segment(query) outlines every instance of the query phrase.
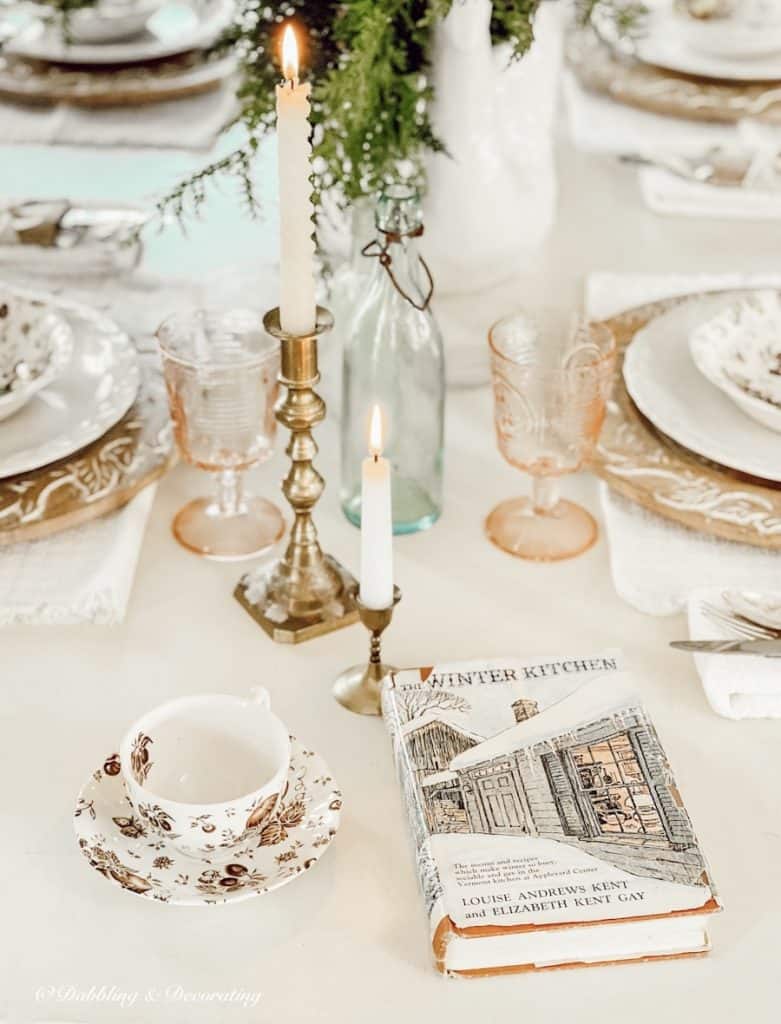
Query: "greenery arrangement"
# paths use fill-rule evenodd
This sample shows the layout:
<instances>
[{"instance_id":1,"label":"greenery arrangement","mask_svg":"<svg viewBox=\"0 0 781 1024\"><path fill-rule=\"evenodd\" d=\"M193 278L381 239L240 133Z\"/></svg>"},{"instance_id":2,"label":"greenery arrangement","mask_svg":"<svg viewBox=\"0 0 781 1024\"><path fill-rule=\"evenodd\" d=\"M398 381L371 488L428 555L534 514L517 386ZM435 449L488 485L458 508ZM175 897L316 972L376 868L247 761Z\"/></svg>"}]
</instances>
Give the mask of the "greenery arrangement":
<instances>
[{"instance_id":1,"label":"greenery arrangement","mask_svg":"<svg viewBox=\"0 0 781 1024\"><path fill-rule=\"evenodd\" d=\"M233 25L218 45L237 48L242 60L241 119L247 130L247 143L181 182L159 205L160 213L183 218L191 204L197 209L204 200L210 179L221 172L236 176L248 208L256 209L251 172L252 158L261 140L274 127L275 86L281 77L277 59L281 26L291 19L305 25L309 51L303 56L308 77L312 79L313 179L315 194L329 188L344 203L378 191L386 181L396 178L402 161L408 174L422 183L424 153L444 148L433 132L428 113L432 91L427 75L430 36L433 23L448 14L454 0L291 0L274 7L261 0L239 0L240 10ZM494 43L509 43L510 60L521 59L533 42L534 16L541 0L493 0L491 34ZM599 16L610 18L619 32L630 32L646 10L640 0L579 0L579 16L584 26Z\"/></svg>"},{"instance_id":2,"label":"greenery arrangement","mask_svg":"<svg viewBox=\"0 0 781 1024\"><path fill-rule=\"evenodd\" d=\"M307 40L309 49L302 55L306 76L312 80L313 180L315 195L328 188L344 203L378 191L386 181L398 177L400 164L421 184L424 153L444 148L432 129L428 112L433 92L427 74L431 30L435 21L446 16L455 0L289 0L273 5L263 0L239 0L236 18L216 47L238 51L242 67L240 120L247 131L244 144L181 182L159 203L159 212L181 218L203 203L210 180L226 173L236 178L247 207L254 212L257 204L251 173L253 156L262 139L273 129L275 118L275 86L281 77L278 65L279 38L283 24L292 19L307 28L298 38ZM533 42L534 16L541 0L493 0L491 33L494 43L508 43L511 60L521 59ZM644 9L640 0L579 0L579 16L585 25L598 15L610 17L622 32L630 29ZM48 0L64 14L97 0Z\"/></svg>"},{"instance_id":3,"label":"greenery arrangement","mask_svg":"<svg viewBox=\"0 0 781 1024\"><path fill-rule=\"evenodd\" d=\"M312 82L313 180L315 195L329 188L343 204L377 192L387 180L397 177L400 164L422 184L424 153L443 149L442 143L433 132L428 113L433 90L427 77L431 32L435 20L445 16L454 0L290 0L275 7L261 0L240 0L240 11L219 46L236 48L242 59L243 81L238 97L242 103L241 119L247 130L247 143L179 183L159 205L159 212L181 219L191 207L197 208L204 202L209 181L217 174L231 174L241 182L241 193L251 211L257 209L251 171L254 152L274 123L274 86L279 80L278 58L280 29L291 19L305 25L309 49L303 63ZM509 43L510 60L520 59L533 42L534 15L541 0L493 0L490 31L494 43ZM587 25L598 15L611 18L619 32L630 31L645 10L640 0L579 0L579 18Z\"/></svg>"}]
</instances>

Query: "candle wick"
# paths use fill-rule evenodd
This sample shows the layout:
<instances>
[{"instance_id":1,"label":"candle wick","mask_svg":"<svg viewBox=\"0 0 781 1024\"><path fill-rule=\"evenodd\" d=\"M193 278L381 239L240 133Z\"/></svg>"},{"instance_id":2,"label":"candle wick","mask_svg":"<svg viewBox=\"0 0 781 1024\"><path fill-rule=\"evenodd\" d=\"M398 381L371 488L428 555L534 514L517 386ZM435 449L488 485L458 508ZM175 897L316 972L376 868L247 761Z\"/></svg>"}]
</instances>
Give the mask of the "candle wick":
<instances>
[{"instance_id":1,"label":"candle wick","mask_svg":"<svg viewBox=\"0 0 781 1024\"><path fill-rule=\"evenodd\" d=\"M376 452L374 452L373 455L373 460L376 464L378 462L379 458L379 454Z\"/></svg>"}]
</instances>

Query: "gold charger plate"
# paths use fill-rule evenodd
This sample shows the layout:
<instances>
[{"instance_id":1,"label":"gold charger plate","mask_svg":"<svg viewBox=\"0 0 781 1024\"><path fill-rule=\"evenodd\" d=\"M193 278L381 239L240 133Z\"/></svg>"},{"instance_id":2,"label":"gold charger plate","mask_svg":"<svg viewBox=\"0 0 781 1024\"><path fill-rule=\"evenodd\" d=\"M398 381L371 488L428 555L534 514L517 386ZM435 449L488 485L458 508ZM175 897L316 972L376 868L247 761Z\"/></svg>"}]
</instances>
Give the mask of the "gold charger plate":
<instances>
[{"instance_id":1,"label":"gold charger plate","mask_svg":"<svg viewBox=\"0 0 781 1024\"><path fill-rule=\"evenodd\" d=\"M236 70L237 62L234 56L210 56L197 52L145 65L141 64L121 67L71 67L18 58L0 58L0 97L29 104L48 104L61 102L86 107L135 106L184 98L214 90Z\"/></svg>"},{"instance_id":2,"label":"gold charger plate","mask_svg":"<svg viewBox=\"0 0 781 1024\"><path fill-rule=\"evenodd\" d=\"M174 464L175 454L166 392L157 356L141 356L141 383L137 397L126 415L104 435L72 456L33 471L0 480L0 546L42 538L102 516L123 506L145 487L159 478ZM69 303L63 310L74 332L85 333L101 328L104 316L88 307Z\"/></svg>"},{"instance_id":3,"label":"gold charger plate","mask_svg":"<svg viewBox=\"0 0 781 1024\"><path fill-rule=\"evenodd\" d=\"M631 501L665 518L702 533L766 549L781 550L781 486L729 470L698 456L677 444L653 427L634 405L625 387L622 370L625 351L637 332L652 320L676 306L700 296L689 295L662 300L631 309L605 321L615 333L618 352L615 388L608 406L607 416L590 468L614 490ZM724 291L725 302L742 293Z\"/></svg>"},{"instance_id":4,"label":"gold charger plate","mask_svg":"<svg viewBox=\"0 0 781 1024\"><path fill-rule=\"evenodd\" d=\"M175 457L172 445L167 399L159 372L144 365L141 386L136 401L124 418L104 436L73 456L38 470L0 481L0 547L20 542L43 538L107 514L123 506L144 488L162 476L173 464Z\"/></svg>"},{"instance_id":5,"label":"gold charger plate","mask_svg":"<svg viewBox=\"0 0 781 1024\"><path fill-rule=\"evenodd\" d=\"M594 36L593 32L579 32L567 39L567 63L584 88L610 96L613 100L657 114L710 122L733 123L749 116L766 122L781 124L781 81L753 83L730 82L700 79L652 66L618 53Z\"/></svg>"}]
</instances>

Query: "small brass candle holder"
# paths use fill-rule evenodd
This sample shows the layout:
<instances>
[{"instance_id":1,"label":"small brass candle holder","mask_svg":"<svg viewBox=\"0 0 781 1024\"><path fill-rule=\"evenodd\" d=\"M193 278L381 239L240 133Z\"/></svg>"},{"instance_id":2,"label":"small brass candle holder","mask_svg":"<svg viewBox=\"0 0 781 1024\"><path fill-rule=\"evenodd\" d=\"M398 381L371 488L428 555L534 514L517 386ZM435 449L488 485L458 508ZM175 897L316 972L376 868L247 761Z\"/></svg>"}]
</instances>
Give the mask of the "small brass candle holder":
<instances>
[{"instance_id":1,"label":"small brass candle holder","mask_svg":"<svg viewBox=\"0 0 781 1024\"><path fill-rule=\"evenodd\" d=\"M383 609L370 609L361 603L357 585L351 592L361 621L371 634L369 663L365 665L361 664L349 668L338 677L333 688L333 693L337 701L352 712L365 715L381 715L380 693L382 680L390 673L396 671L395 667L383 663L381 657L381 635L391 622L394 610L402 596L399 588L394 586L393 602L390 607Z\"/></svg>"},{"instance_id":2,"label":"small brass candle holder","mask_svg":"<svg viewBox=\"0 0 781 1024\"><path fill-rule=\"evenodd\" d=\"M282 344L280 382L288 391L276 413L277 420L291 431L287 452L292 465L281 487L295 515L285 555L274 565L260 567L242 577L233 595L274 641L286 643L298 643L357 622L358 613L353 596L358 583L347 569L320 548L312 512L326 484L312 463L318 451L311 430L325 418L327 406L315 390L319 378L317 337L333 327L333 318L327 309L318 306L315 329L307 335L292 335L281 328L279 308L272 309L264 316L264 328Z\"/></svg>"}]
</instances>

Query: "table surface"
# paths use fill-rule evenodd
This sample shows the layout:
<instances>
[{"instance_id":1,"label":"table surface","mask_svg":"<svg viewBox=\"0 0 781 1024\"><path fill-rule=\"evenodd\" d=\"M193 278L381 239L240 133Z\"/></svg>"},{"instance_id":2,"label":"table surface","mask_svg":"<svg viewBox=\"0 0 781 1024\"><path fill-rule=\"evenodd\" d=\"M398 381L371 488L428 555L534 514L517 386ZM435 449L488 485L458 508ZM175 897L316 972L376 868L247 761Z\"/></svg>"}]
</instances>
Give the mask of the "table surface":
<instances>
[{"instance_id":1,"label":"table surface","mask_svg":"<svg viewBox=\"0 0 781 1024\"><path fill-rule=\"evenodd\" d=\"M612 590L605 539L580 559L550 566L521 563L494 549L483 536L482 520L495 502L528 487L495 451L489 392L486 388L448 395L445 515L430 533L396 539L396 578L405 595L386 639L386 655L400 666L510 654L585 653L621 645L668 749L727 909L712 923L713 953L704 959L457 982L435 974L389 747L381 720L353 717L334 702L329 689L339 671L363 657L367 639L358 626L294 648L274 645L230 596L241 567L202 561L176 546L168 527L176 509L205 483L181 466L159 487L126 621L119 627L8 628L2 635L2 833L3 923L0 939L0 1019L86 1022L317 1021L359 1024L438 1016L454 1023L493 1019L608 1021L733 1021L736 1011L759 1023L777 1019L776 929L781 903L780 723L725 721L709 710L691 659L668 650L667 641L686 634L683 618L651 619L623 604ZM344 792L343 823L333 846L314 870L277 892L230 907L178 908L148 902L122 892L88 869L74 842L71 814L78 789L134 718L150 707L181 694L217 691L245 694L259 682L269 688L275 708L295 733L324 755ZM595 269L664 271L767 270L777 266L777 226L659 218L641 207L633 172L602 158L579 155L562 142L559 154L561 189L559 220L534 269L517 282L518 298L541 291L573 305L580 301L584 273ZM203 222L185 240L173 232L149 243L150 267L204 275L275 253L274 209L263 224L245 222L229 192L212 197ZM188 164L184 157L57 150L57 192L135 198L161 188ZM316 514L324 546L352 567L357 565L360 537L339 512L336 429L331 421L317 432L327 489ZM0 193L52 192L51 150L3 150ZM598 514L595 480L567 479L563 488ZM255 477L264 494L275 494L285 463L280 453ZM266 162L259 173L273 196L273 176Z\"/></svg>"}]
</instances>

